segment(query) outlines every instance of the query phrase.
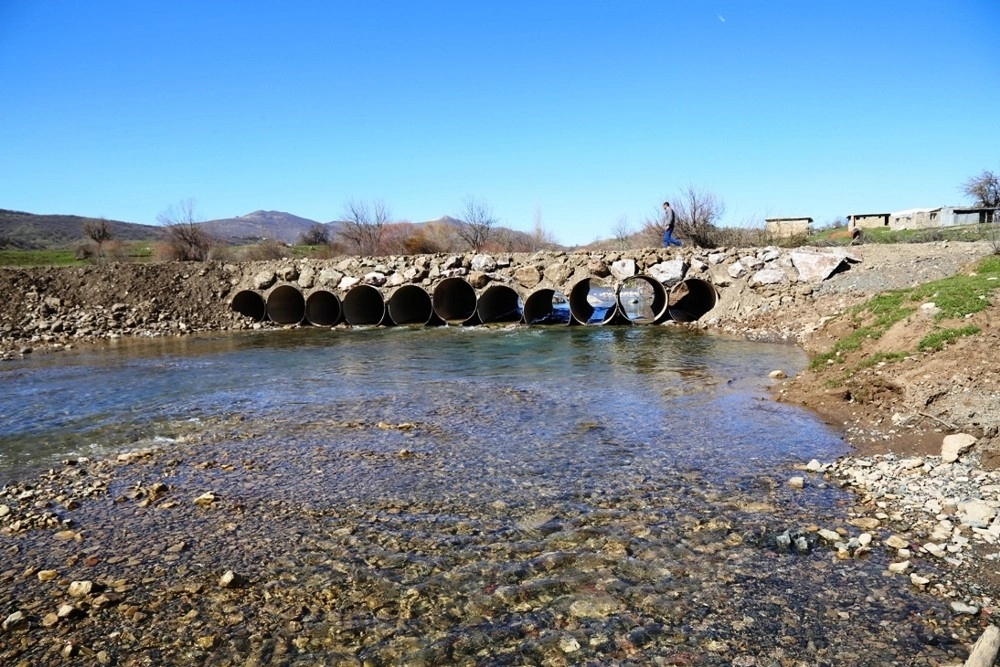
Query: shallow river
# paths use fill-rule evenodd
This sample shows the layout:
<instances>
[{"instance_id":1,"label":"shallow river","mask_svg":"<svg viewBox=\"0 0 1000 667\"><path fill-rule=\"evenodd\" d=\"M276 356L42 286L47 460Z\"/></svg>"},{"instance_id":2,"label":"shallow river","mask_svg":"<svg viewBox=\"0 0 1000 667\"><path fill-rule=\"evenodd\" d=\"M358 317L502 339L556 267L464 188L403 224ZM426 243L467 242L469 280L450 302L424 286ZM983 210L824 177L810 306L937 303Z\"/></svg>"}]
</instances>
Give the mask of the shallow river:
<instances>
[{"instance_id":1,"label":"shallow river","mask_svg":"<svg viewBox=\"0 0 1000 667\"><path fill-rule=\"evenodd\" d=\"M885 554L845 563L808 528L844 528L851 497L793 466L846 454L842 441L813 415L767 398L767 373L779 368L793 374L807 362L801 350L656 327L478 328L302 330L129 343L0 366L0 472L5 480L22 477L73 455L95 457L145 445L179 449L199 432L211 465L165 465L156 475L177 488L211 490L231 505L226 514L134 510L124 520L113 507L83 507L80 518L110 551L136 549L119 534L153 534L163 546L187 537L158 576L183 578L231 568L244 572L268 601L246 594L238 625L214 621L208 600L201 621L218 636L209 664L238 664L249 655L258 664L567 664L916 664L950 655L949 643L921 620L942 612L940 604L885 576ZM280 599L301 612L272 621L261 609ZM779 534L804 535L808 550L784 549ZM177 662L198 659L162 648L156 659ZM806 488L790 489L787 479L805 474Z\"/></svg>"}]
</instances>

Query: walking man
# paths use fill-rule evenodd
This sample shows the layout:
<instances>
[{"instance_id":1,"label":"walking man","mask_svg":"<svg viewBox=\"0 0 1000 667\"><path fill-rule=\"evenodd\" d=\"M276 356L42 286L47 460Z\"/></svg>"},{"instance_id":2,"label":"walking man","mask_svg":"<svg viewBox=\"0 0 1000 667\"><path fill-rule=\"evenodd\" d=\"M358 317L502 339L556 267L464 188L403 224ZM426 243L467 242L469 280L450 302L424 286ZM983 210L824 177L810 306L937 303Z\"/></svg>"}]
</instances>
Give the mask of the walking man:
<instances>
[{"instance_id":1,"label":"walking man","mask_svg":"<svg viewBox=\"0 0 1000 667\"><path fill-rule=\"evenodd\" d=\"M663 236L663 247L669 247L673 245L681 246L682 242L674 237L673 234L676 222L676 213L670 206L669 202L665 201L663 204L665 228Z\"/></svg>"}]
</instances>

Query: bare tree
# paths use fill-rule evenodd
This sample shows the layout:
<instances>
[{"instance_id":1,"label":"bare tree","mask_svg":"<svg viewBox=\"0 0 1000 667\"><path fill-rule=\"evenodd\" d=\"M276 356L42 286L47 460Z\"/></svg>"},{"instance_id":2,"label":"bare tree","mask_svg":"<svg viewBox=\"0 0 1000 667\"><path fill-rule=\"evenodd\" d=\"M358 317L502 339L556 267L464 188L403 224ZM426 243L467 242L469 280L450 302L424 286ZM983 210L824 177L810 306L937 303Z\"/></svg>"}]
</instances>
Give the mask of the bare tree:
<instances>
[{"instance_id":1,"label":"bare tree","mask_svg":"<svg viewBox=\"0 0 1000 667\"><path fill-rule=\"evenodd\" d=\"M473 252L479 252L484 248L491 238L498 220L493 213L491 207L486 203L470 197L464 200L464 211L457 232L459 236Z\"/></svg>"},{"instance_id":2,"label":"bare tree","mask_svg":"<svg viewBox=\"0 0 1000 667\"><path fill-rule=\"evenodd\" d=\"M623 251L630 248L632 241L633 231L626 215L621 215L617 220L613 229L614 237L618 245L618 249Z\"/></svg>"},{"instance_id":3,"label":"bare tree","mask_svg":"<svg viewBox=\"0 0 1000 667\"><path fill-rule=\"evenodd\" d=\"M97 255L103 255L103 246L105 242L112 240L113 236L109 223L104 217L99 219L88 219L83 222L82 229L84 236L94 242L97 246Z\"/></svg>"},{"instance_id":4,"label":"bare tree","mask_svg":"<svg viewBox=\"0 0 1000 667\"><path fill-rule=\"evenodd\" d=\"M557 245L556 239L552 233L543 226L541 208L536 208L534 215L533 227L528 242L530 246L530 251L536 251L550 249Z\"/></svg>"},{"instance_id":5,"label":"bare tree","mask_svg":"<svg viewBox=\"0 0 1000 667\"><path fill-rule=\"evenodd\" d=\"M962 187L963 193L973 199L975 206L992 208L1000 207L1000 179L992 171L984 170L979 176L968 179Z\"/></svg>"},{"instance_id":6,"label":"bare tree","mask_svg":"<svg viewBox=\"0 0 1000 667\"><path fill-rule=\"evenodd\" d=\"M338 235L345 243L347 247L361 255L375 255L379 251L385 227L392 215L383 200L376 200L371 203L359 200L351 199L345 205L342 222Z\"/></svg>"},{"instance_id":7,"label":"bare tree","mask_svg":"<svg viewBox=\"0 0 1000 667\"><path fill-rule=\"evenodd\" d=\"M316 223L300 235L300 244L309 246L324 245L329 244L330 240L329 228L323 224Z\"/></svg>"},{"instance_id":8,"label":"bare tree","mask_svg":"<svg viewBox=\"0 0 1000 667\"><path fill-rule=\"evenodd\" d=\"M165 250L164 254L167 259L183 261L207 261L210 257L211 252L216 243L215 239L199 225L195 212L195 201L187 198L176 205L170 205L167 210L157 216L158 222L166 228Z\"/></svg>"},{"instance_id":9,"label":"bare tree","mask_svg":"<svg viewBox=\"0 0 1000 667\"><path fill-rule=\"evenodd\" d=\"M710 248L718 246L720 241L716 223L725 212L725 203L711 191L702 191L690 186L685 190L681 189L681 196L670 203L676 214L676 236L699 247ZM641 234L644 242L652 246L660 245L667 224L662 210L657 206L657 211L644 219Z\"/></svg>"}]
</instances>

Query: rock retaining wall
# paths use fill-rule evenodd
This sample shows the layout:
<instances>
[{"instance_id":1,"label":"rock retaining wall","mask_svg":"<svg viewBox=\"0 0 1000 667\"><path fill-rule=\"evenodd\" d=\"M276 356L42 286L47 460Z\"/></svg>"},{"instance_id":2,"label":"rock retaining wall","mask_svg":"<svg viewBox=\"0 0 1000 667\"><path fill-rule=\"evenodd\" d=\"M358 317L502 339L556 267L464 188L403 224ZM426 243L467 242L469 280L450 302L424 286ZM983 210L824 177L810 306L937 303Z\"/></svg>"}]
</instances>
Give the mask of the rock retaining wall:
<instances>
[{"instance_id":1,"label":"rock retaining wall","mask_svg":"<svg viewBox=\"0 0 1000 667\"><path fill-rule=\"evenodd\" d=\"M722 299L698 326L734 331L758 314L789 307L810 297L813 285L850 265L843 252L784 251L774 247L759 249L647 249L625 252L542 252L531 254L466 254L336 258L327 260L293 259L240 263L212 263L114 264L62 268L0 269L0 284L4 284L4 297L0 306L0 348L7 357L35 350L56 349L81 341L132 336L159 336L200 331L257 328L274 325L254 322L232 311L229 300L241 290L255 290L265 294L283 284L293 285L307 295L316 290L332 291L340 297L357 284L371 285L386 294L403 285L418 285L430 292L445 278L462 277L479 292L495 284L507 285L526 298L532 291L549 288L566 293L581 279L598 278L619 282L639 274L652 277L668 289L686 278L697 277L719 287ZM796 331L765 331L757 333L788 338Z\"/></svg>"}]
</instances>

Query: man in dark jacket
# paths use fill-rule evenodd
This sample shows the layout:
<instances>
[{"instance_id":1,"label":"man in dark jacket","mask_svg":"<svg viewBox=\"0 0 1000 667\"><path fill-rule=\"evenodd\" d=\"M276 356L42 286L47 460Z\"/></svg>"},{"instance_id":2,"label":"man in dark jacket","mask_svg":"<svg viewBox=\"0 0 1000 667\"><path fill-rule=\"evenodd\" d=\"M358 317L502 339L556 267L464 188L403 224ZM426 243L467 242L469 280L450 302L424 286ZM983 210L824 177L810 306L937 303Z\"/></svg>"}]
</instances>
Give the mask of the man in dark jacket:
<instances>
[{"instance_id":1,"label":"man in dark jacket","mask_svg":"<svg viewBox=\"0 0 1000 667\"><path fill-rule=\"evenodd\" d=\"M664 221L666 225L663 237L663 247L669 247L673 245L681 246L682 242L674 237L673 234L676 222L676 214L670 205L666 200L663 204L664 216Z\"/></svg>"}]
</instances>

